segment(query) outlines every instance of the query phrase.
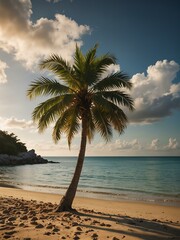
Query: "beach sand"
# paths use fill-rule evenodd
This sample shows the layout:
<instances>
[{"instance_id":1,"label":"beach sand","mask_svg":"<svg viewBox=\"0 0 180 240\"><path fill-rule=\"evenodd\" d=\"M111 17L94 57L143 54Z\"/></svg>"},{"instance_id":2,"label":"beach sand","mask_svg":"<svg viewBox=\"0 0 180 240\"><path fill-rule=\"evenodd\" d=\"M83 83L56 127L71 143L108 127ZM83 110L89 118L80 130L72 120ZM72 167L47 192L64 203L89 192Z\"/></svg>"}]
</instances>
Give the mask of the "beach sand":
<instances>
[{"instance_id":1,"label":"beach sand","mask_svg":"<svg viewBox=\"0 0 180 240\"><path fill-rule=\"evenodd\" d=\"M56 213L54 210L59 202L61 196L56 194L32 192L14 188L0 187L0 239L27 240L35 239L33 240L47 240L72 239L76 240L80 239L87 240L116 240L120 239L129 240L145 239L150 240L180 239L180 207L162 206L151 204L132 202L111 201L76 197L73 208L76 208L77 212L71 213L66 212L62 213Z\"/></svg>"}]
</instances>

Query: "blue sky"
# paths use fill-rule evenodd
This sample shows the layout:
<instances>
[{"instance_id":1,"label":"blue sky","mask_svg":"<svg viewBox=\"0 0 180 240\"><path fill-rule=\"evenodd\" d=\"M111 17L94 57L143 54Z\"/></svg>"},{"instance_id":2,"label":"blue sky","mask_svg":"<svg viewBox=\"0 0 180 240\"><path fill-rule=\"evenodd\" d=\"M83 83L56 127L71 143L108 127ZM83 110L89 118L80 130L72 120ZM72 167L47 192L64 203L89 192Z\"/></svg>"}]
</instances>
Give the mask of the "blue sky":
<instances>
[{"instance_id":1,"label":"blue sky","mask_svg":"<svg viewBox=\"0 0 180 240\"><path fill-rule=\"evenodd\" d=\"M128 127L123 135L114 134L114 138L107 145L97 134L91 145L87 149L87 155L166 155L180 155L180 132L179 128L180 112L180 27L179 19L180 2L176 0L110 0L47 0L0 0L0 129L15 133L27 145L28 149L34 148L36 152L45 156L62 155L77 155L79 146L80 135L76 136L73 142L71 151L69 151L65 135L56 146L51 140L51 127L44 134L39 134L36 126L31 119L31 113L40 100L29 101L26 96L27 89L32 80L43 74L37 67L39 61L54 52L71 61L77 42L85 52L95 44L99 44L98 54L111 53L116 56L118 65L111 67L115 70L122 70L130 75L134 86L130 94L134 97L136 111L132 113L127 112L129 123Z\"/></svg>"}]
</instances>

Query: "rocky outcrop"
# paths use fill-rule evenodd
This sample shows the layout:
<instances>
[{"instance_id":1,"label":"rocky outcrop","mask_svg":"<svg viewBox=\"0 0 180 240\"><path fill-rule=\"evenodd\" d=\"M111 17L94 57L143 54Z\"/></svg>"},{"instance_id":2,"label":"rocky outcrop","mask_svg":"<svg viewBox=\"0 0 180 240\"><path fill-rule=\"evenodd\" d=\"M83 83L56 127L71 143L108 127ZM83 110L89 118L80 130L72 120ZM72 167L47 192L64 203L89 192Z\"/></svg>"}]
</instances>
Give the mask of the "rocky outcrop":
<instances>
[{"instance_id":1,"label":"rocky outcrop","mask_svg":"<svg viewBox=\"0 0 180 240\"><path fill-rule=\"evenodd\" d=\"M0 154L0 166L14 166L18 165L33 164L44 164L49 163L48 160L45 159L35 153L35 150L31 149L33 150L27 151L29 152L24 152L20 153L16 156L4 154Z\"/></svg>"}]
</instances>

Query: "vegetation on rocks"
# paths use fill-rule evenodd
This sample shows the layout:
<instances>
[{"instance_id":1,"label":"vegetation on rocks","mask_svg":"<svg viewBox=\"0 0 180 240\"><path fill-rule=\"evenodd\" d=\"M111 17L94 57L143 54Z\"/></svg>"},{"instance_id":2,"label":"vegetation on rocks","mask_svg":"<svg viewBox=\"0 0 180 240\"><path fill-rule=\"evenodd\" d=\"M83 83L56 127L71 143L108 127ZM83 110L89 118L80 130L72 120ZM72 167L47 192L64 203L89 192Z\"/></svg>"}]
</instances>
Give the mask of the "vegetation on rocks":
<instances>
[{"instance_id":1,"label":"vegetation on rocks","mask_svg":"<svg viewBox=\"0 0 180 240\"><path fill-rule=\"evenodd\" d=\"M54 163L56 162L50 161L49 161L36 154L34 149L32 149L28 151L24 143L22 143L14 133L12 133L10 134L5 131L1 131L0 129L0 166L14 166L18 165L35 164Z\"/></svg>"},{"instance_id":2,"label":"vegetation on rocks","mask_svg":"<svg viewBox=\"0 0 180 240\"><path fill-rule=\"evenodd\" d=\"M24 143L22 143L14 133L10 133L10 134L6 131L1 131L0 129L0 154L17 155L22 152L27 152L27 149Z\"/></svg>"}]
</instances>

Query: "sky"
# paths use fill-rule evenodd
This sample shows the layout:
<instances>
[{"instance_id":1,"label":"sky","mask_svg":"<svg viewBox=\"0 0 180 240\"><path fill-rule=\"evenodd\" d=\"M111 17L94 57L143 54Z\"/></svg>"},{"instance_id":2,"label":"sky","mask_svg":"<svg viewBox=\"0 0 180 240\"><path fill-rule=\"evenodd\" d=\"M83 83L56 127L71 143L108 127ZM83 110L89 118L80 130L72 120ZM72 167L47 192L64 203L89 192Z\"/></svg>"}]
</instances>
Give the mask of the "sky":
<instances>
[{"instance_id":1,"label":"sky","mask_svg":"<svg viewBox=\"0 0 180 240\"><path fill-rule=\"evenodd\" d=\"M21 141L25 143L28 149L35 149L37 154L44 156L75 156L79 153L80 133L75 137L70 150L65 135L56 145L52 140L52 129L51 125L43 134L38 133L37 125L32 122L31 115L35 106L41 102L41 98L31 101L26 96L27 90L32 81L43 75L38 66L38 62L55 52L67 60L72 61L76 43L80 46L84 53L98 43L98 55L110 53L116 56L118 64L111 68L116 71L123 71L129 75L133 84L133 89L128 93L133 97L136 109L133 113L126 112L129 122L128 127L120 137L115 131L111 141L107 143L97 134L92 143L87 145L87 156L180 156L180 129L179 125L180 117L180 10L180 0L69 0L0 0L0 129L15 133Z\"/></svg>"}]
</instances>

